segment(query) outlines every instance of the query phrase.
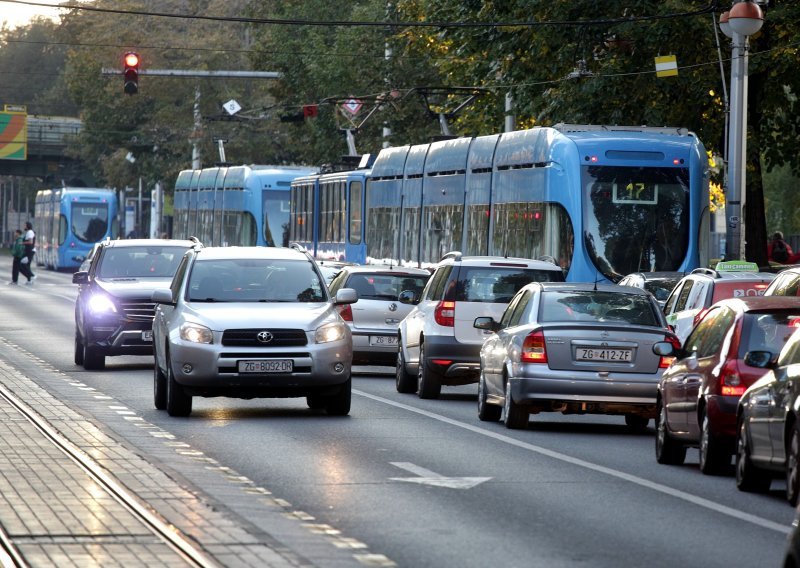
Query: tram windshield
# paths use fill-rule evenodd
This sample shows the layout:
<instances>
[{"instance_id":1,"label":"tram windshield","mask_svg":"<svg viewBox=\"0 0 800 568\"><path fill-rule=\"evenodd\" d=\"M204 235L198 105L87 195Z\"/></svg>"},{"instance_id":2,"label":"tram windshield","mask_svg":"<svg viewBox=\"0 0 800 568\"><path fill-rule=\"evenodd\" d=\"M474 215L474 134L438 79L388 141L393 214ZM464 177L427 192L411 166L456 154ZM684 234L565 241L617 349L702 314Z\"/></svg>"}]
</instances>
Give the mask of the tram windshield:
<instances>
[{"instance_id":1,"label":"tram windshield","mask_svg":"<svg viewBox=\"0 0 800 568\"><path fill-rule=\"evenodd\" d=\"M587 166L582 168L582 185L584 192L584 239L588 253L599 272L613 281L618 281L625 275L634 272L677 271L686 257L689 239L689 213L690 199L688 170L684 168L624 167L608 166Z\"/></svg>"},{"instance_id":2,"label":"tram windshield","mask_svg":"<svg viewBox=\"0 0 800 568\"><path fill-rule=\"evenodd\" d=\"M108 205L105 203L87 203L73 202L71 209L71 224L72 232L76 238L84 242L90 243L94 243L103 239L108 229Z\"/></svg>"}]
</instances>

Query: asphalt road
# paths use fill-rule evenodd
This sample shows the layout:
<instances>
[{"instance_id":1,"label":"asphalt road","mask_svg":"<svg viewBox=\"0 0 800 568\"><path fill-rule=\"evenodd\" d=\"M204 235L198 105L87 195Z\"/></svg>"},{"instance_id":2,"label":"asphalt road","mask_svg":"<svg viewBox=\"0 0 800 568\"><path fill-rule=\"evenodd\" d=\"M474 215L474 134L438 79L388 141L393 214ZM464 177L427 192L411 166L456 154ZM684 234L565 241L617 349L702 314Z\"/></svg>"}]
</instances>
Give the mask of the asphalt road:
<instances>
[{"instance_id":1,"label":"asphalt road","mask_svg":"<svg viewBox=\"0 0 800 568\"><path fill-rule=\"evenodd\" d=\"M152 407L152 364L146 357L110 357L104 372L87 372L72 363L74 287L69 274L40 271L35 286L0 286L0 337L36 359L111 397L150 422L272 492L298 512L404 567L558 566L780 566L793 513L783 496L783 481L776 481L767 496L737 492L732 476L704 477L697 468L697 452L691 449L684 467L661 466L654 459L652 426L644 433L629 432L621 417L533 415L528 430L516 431L477 420L475 386L444 388L441 400L425 400L395 392L393 374L378 374L373 367L355 378L351 416L336 419L307 408L304 399L273 400L196 399L190 418L172 418ZM10 273L9 257L0 257L0 269Z\"/></svg>"}]
</instances>

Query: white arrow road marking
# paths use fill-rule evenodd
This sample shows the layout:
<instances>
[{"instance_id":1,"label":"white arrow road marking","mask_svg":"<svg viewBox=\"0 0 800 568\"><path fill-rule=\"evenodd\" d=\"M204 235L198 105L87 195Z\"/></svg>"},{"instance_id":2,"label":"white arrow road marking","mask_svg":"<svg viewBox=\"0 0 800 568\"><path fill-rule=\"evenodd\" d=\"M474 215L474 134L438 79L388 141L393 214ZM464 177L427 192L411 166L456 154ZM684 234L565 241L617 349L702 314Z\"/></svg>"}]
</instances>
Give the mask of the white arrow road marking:
<instances>
[{"instance_id":1,"label":"white arrow road marking","mask_svg":"<svg viewBox=\"0 0 800 568\"><path fill-rule=\"evenodd\" d=\"M419 477L405 478L391 478L389 480L415 483L440 487L444 487L456 489L469 489L491 479L491 477L446 477L424 468L408 462L390 462L390 464L414 474Z\"/></svg>"}]
</instances>

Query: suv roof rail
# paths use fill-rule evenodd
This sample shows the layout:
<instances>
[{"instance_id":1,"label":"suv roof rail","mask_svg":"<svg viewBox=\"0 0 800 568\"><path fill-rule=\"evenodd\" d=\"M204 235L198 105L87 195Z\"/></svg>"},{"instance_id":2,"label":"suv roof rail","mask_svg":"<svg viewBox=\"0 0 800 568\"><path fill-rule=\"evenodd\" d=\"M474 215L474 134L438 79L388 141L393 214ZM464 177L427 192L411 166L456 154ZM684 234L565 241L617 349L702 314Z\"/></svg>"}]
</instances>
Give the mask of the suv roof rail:
<instances>
[{"instance_id":1,"label":"suv roof rail","mask_svg":"<svg viewBox=\"0 0 800 568\"><path fill-rule=\"evenodd\" d=\"M690 274L705 274L714 277L718 277L719 275L718 271L710 268L700 267L701 268L696 268L691 271Z\"/></svg>"},{"instance_id":2,"label":"suv roof rail","mask_svg":"<svg viewBox=\"0 0 800 568\"><path fill-rule=\"evenodd\" d=\"M187 239L191 242L196 246L204 247L203 243L195 236L191 236Z\"/></svg>"},{"instance_id":3,"label":"suv roof rail","mask_svg":"<svg viewBox=\"0 0 800 568\"><path fill-rule=\"evenodd\" d=\"M459 251L449 251L442 256L440 260L444 260L449 258L453 258L455 260L460 260L462 257L462 253Z\"/></svg>"},{"instance_id":4,"label":"suv roof rail","mask_svg":"<svg viewBox=\"0 0 800 568\"><path fill-rule=\"evenodd\" d=\"M288 246L288 248L299 251L308 253L307 252L307 250L304 246L297 242L290 242Z\"/></svg>"}]
</instances>

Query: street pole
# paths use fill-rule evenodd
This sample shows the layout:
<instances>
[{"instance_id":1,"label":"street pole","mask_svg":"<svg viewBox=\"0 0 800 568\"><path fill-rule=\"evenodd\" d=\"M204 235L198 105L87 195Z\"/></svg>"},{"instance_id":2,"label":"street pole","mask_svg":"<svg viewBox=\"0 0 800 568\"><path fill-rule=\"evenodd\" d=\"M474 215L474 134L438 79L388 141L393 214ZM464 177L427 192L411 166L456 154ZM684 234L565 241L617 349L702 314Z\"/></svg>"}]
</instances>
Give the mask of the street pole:
<instances>
[{"instance_id":1,"label":"street pole","mask_svg":"<svg viewBox=\"0 0 800 568\"><path fill-rule=\"evenodd\" d=\"M750 0L745 0L734 3L730 11L723 14L720 20L720 27L724 33L732 39L730 111L728 174L728 192L726 196L726 213L727 219L725 260L745 259L745 234L744 211L746 199L747 114L748 104L748 37L758 32L763 24L763 12L757 3Z\"/></svg>"}]
</instances>

